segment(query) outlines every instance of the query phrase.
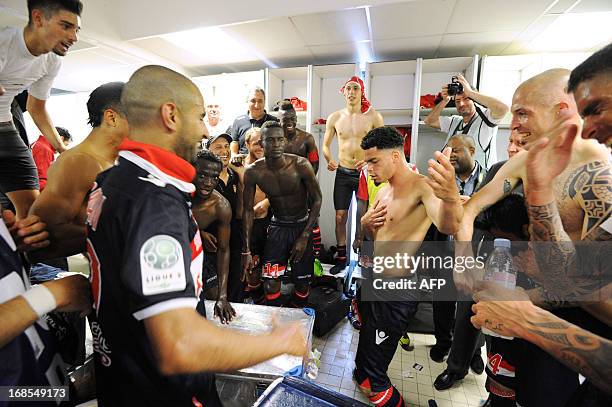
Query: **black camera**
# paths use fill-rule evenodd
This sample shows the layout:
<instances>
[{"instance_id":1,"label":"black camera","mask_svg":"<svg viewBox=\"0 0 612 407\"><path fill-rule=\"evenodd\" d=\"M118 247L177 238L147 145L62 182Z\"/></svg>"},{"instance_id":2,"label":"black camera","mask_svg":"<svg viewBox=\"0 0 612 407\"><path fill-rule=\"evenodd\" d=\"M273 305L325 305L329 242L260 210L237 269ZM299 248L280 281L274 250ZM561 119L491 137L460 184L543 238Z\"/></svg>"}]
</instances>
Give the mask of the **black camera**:
<instances>
[{"instance_id":1,"label":"black camera","mask_svg":"<svg viewBox=\"0 0 612 407\"><path fill-rule=\"evenodd\" d=\"M458 80L456 76L453 76L451 81L453 82L447 85L449 90L447 92L449 96L455 96L455 95L463 93L463 87L461 83Z\"/></svg>"}]
</instances>

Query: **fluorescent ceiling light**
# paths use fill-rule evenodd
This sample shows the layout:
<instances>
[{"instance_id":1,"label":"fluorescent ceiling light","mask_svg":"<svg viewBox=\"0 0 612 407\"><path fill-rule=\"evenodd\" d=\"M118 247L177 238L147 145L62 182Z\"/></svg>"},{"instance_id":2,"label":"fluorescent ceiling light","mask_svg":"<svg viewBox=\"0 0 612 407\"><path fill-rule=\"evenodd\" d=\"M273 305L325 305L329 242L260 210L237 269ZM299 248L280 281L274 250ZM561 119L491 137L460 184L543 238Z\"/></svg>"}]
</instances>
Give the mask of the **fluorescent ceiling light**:
<instances>
[{"instance_id":1,"label":"fluorescent ceiling light","mask_svg":"<svg viewBox=\"0 0 612 407\"><path fill-rule=\"evenodd\" d=\"M222 64L260 60L256 52L218 27L211 27L207 28L202 28L168 34L162 36L163 38L177 46L197 56L207 64Z\"/></svg>"},{"instance_id":2,"label":"fluorescent ceiling light","mask_svg":"<svg viewBox=\"0 0 612 407\"><path fill-rule=\"evenodd\" d=\"M565 51L588 50L593 48L600 44L604 44L609 43L612 38L612 12L595 12L593 13L583 13L565 14L560 16L552 23L537 37L529 44L528 48L533 51Z\"/></svg>"}]
</instances>

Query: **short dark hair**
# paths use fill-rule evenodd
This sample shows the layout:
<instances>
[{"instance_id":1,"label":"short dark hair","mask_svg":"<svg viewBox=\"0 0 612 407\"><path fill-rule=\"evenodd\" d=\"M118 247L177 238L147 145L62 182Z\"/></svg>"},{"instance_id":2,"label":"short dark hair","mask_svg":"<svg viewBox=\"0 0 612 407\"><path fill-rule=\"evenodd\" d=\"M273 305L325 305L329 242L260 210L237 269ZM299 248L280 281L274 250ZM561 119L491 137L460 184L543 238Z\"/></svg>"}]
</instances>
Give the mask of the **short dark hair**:
<instances>
[{"instance_id":1,"label":"short dark hair","mask_svg":"<svg viewBox=\"0 0 612 407\"><path fill-rule=\"evenodd\" d=\"M581 83L591 79L597 75L605 72L612 73L612 43L596 52L571 71L570 77L568 83L568 93L574 92Z\"/></svg>"},{"instance_id":2,"label":"short dark hair","mask_svg":"<svg viewBox=\"0 0 612 407\"><path fill-rule=\"evenodd\" d=\"M55 127L59 135L65 140L69 142L71 142L72 141L72 137L68 130L62 127Z\"/></svg>"},{"instance_id":3,"label":"short dark hair","mask_svg":"<svg viewBox=\"0 0 612 407\"><path fill-rule=\"evenodd\" d=\"M248 103L249 99L249 97L252 93L261 92L265 101L266 97L265 90L262 88L258 86L253 86L248 89L247 95L246 97Z\"/></svg>"},{"instance_id":4,"label":"short dark hair","mask_svg":"<svg viewBox=\"0 0 612 407\"><path fill-rule=\"evenodd\" d=\"M27 0L27 4L29 20L28 24L32 23L32 12L34 9L38 9L42 11L46 18L50 18L56 13L64 10L80 16L82 12L83 6L82 2L79 0Z\"/></svg>"},{"instance_id":5,"label":"short dark hair","mask_svg":"<svg viewBox=\"0 0 612 407\"><path fill-rule=\"evenodd\" d=\"M514 235L520 237L526 237L523 230L523 226L529 224L529 219L524 196L514 193L512 193L487 209L488 221L490 222L489 226Z\"/></svg>"},{"instance_id":6,"label":"short dark hair","mask_svg":"<svg viewBox=\"0 0 612 407\"><path fill-rule=\"evenodd\" d=\"M207 161L215 163L222 167L223 167L223 163L220 157L214 153L209 150L205 149L201 149L197 154L194 163L195 164L200 161Z\"/></svg>"},{"instance_id":7,"label":"short dark hair","mask_svg":"<svg viewBox=\"0 0 612 407\"><path fill-rule=\"evenodd\" d=\"M278 107L278 110L287 111L295 111L295 109L292 103L288 100L282 100L277 103Z\"/></svg>"},{"instance_id":8,"label":"short dark hair","mask_svg":"<svg viewBox=\"0 0 612 407\"><path fill-rule=\"evenodd\" d=\"M375 147L379 149L394 149L398 148L403 149L404 143L404 138L396 129L390 126L384 126L370 130L361 142L361 147L364 151Z\"/></svg>"},{"instance_id":9,"label":"short dark hair","mask_svg":"<svg viewBox=\"0 0 612 407\"><path fill-rule=\"evenodd\" d=\"M125 114L121 104L121 96L125 83L123 82L111 82L100 86L93 91L92 92L87 102L88 118L88 124L95 128L100 126L102 122L105 109L111 109L121 114Z\"/></svg>"},{"instance_id":10,"label":"short dark hair","mask_svg":"<svg viewBox=\"0 0 612 407\"><path fill-rule=\"evenodd\" d=\"M275 120L269 120L265 122L264 122L262 126L261 127L261 133L263 137L264 132L273 129L279 129L283 132L283 129L279 122Z\"/></svg>"},{"instance_id":11,"label":"short dark hair","mask_svg":"<svg viewBox=\"0 0 612 407\"><path fill-rule=\"evenodd\" d=\"M470 135L461 133L457 133L450 137L448 141L449 141L454 138L458 139L459 140L467 147L471 147L475 149L476 147L475 141L473 137Z\"/></svg>"}]
</instances>

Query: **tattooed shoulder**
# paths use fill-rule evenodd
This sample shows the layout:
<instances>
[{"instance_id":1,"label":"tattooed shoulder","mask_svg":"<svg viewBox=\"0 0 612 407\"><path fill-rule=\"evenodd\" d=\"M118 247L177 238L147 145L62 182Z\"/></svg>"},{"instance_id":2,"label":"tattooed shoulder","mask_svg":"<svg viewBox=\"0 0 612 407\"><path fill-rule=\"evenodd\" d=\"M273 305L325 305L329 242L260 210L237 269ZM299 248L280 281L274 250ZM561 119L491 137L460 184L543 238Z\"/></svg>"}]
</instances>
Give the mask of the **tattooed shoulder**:
<instances>
[{"instance_id":1,"label":"tattooed shoulder","mask_svg":"<svg viewBox=\"0 0 612 407\"><path fill-rule=\"evenodd\" d=\"M570 176L570 182L568 186L568 193L571 198L576 199L585 212L585 237L590 234L603 222L609 218L612 211L612 168L609 162L603 161L593 161L582 166L575 171Z\"/></svg>"}]
</instances>

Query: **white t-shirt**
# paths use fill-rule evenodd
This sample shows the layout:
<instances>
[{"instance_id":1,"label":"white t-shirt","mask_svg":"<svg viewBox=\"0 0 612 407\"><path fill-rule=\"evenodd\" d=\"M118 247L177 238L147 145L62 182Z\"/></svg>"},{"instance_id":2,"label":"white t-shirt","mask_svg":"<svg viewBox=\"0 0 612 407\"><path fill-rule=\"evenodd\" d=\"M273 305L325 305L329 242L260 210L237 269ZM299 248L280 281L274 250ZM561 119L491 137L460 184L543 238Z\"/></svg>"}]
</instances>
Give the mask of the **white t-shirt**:
<instances>
[{"instance_id":1,"label":"white t-shirt","mask_svg":"<svg viewBox=\"0 0 612 407\"><path fill-rule=\"evenodd\" d=\"M479 162L483 167L489 168L498 161L497 157L496 138L498 127L490 127L485 123L477 112L476 113L472 123L468 130L467 134L473 137L476 145L475 160ZM458 115L450 116L439 116L440 130L448 134L445 142L445 146L451 136L462 132L464 128L463 117ZM492 118L490 109L486 108L481 110L490 122L496 124L500 121ZM485 154L488 145L489 147L487 153Z\"/></svg>"},{"instance_id":2,"label":"white t-shirt","mask_svg":"<svg viewBox=\"0 0 612 407\"><path fill-rule=\"evenodd\" d=\"M209 133L209 137L212 138L220 134L225 133L229 133L228 130L231 124L229 124L224 120L219 121L216 126L211 126L208 121L206 119L205 124Z\"/></svg>"},{"instance_id":3,"label":"white t-shirt","mask_svg":"<svg viewBox=\"0 0 612 407\"><path fill-rule=\"evenodd\" d=\"M29 94L38 99L45 100L49 98L53 81L58 73L61 66L61 58L52 52L33 57L26 46L23 34L23 28L8 27L0 30L0 84L6 92L0 98L0 122L12 121L10 109L13 98L24 90L29 88Z\"/></svg>"}]
</instances>

